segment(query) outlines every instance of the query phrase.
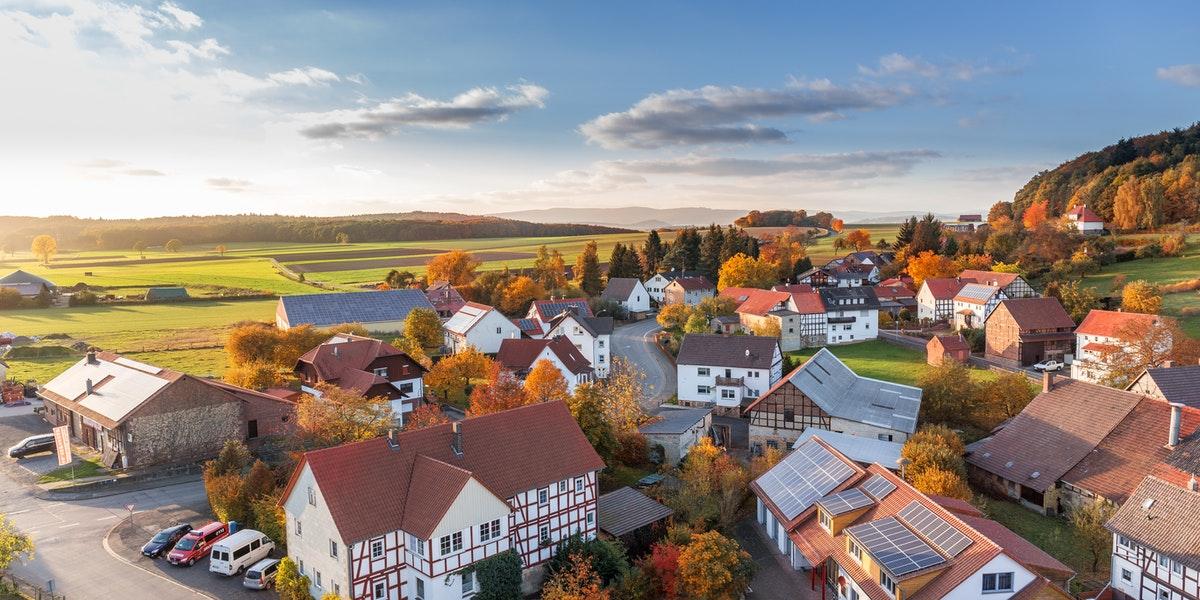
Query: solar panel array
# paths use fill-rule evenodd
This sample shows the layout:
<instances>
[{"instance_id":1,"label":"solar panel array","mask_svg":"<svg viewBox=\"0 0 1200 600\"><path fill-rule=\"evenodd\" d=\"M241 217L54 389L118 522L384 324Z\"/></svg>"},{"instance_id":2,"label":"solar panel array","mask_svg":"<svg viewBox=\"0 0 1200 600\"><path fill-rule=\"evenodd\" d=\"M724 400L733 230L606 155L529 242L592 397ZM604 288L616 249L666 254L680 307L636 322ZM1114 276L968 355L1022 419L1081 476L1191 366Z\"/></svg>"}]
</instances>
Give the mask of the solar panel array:
<instances>
[{"instance_id":1,"label":"solar panel array","mask_svg":"<svg viewBox=\"0 0 1200 600\"><path fill-rule=\"evenodd\" d=\"M847 528L846 531L856 539L887 572L896 577L902 577L907 574L944 563L945 559L931 547L893 517L888 517Z\"/></svg>"},{"instance_id":2,"label":"solar panel array","mask_svg":"<svg viewBox=\"0 0 1200 600\"><path fill-rule=\"evenodd\" d=\"M882 500L887 497L890 493L896 489L896 485L889 481L883 475L875 474L860 486L864 491L877 500Z\"/></svg>"},{"instance_id":3,"label":"solar panel array","mask_svg":"<svg viewBox=\"0 0 1200 600\"><path fill-rule=\"evenodd\" d=\"M783 460L757 480L758 485L789 521L794 518L851 476L854 470L817 443L810 441L805 443L786 456Z\"/></svg>"},{"instance_id":4,"label":"solar panel array","mask_svg":"<svg viewBox=\"0 0 1200 600\"><path fill-rule=\"evenodd\" d=\"M897 514L905 522L949 556L955 557L972 544L972 540L945 520L917 501L913 501Z\"/></svg>"},{"instance_id":5,"label":"solar panel array","mask_svg":"<svg viewBox=\"0 0 1200 600\"><path fill-rule=\"evenodd\" d=\"M818 504L828 513L835 516L840 515L872 505L875 502L869 497L857 488L850 488L818 500Z\"/></svg>"}]
</instances>

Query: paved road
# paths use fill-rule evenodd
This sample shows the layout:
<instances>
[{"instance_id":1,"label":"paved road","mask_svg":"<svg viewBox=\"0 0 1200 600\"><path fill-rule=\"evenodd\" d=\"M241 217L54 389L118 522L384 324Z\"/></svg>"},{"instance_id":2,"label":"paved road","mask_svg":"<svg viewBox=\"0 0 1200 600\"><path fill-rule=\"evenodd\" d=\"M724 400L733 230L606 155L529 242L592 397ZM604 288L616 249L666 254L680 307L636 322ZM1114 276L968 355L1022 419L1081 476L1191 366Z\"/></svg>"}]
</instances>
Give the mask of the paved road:
<instances>
[{"instance_id":1,"label":"paved road","mask_svg":"<svg viewBox=\"0 0 1200 600\"><path fill-rule=\"evenodd\" d=\"M676 371L674 366L653 344L653 336L661 329L655 320L651 318L615 329L612 338L614 356L622 356L642 369L646 376L645 383L645 409L651 413L658 412L658 406L676 394Z\"/></svg>"}]
</instances>

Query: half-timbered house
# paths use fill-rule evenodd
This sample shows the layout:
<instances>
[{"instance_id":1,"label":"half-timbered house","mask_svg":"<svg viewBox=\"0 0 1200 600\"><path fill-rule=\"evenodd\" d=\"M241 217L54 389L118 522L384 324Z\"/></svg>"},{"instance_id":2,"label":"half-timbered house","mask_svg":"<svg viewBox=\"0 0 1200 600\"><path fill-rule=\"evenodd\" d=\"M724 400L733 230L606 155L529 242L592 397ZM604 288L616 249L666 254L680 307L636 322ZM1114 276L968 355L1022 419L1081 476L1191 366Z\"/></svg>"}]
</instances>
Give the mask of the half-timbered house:
<instances>
[{"instance_id":1,"label":"half-timbered house","mask_svg":"<svg viewBox=\"0 0 1200 600\"><path fill-rule=\"evenodd\" d=\"M1110 587L1123 599L1144 600L1200 600L1200 556L1196 553L1200 545L1200 489L1194 476L1183 485L1177 485L1154 476L1146 476L1106 526L1113 534Z\"/></svg>"}]
</instances>

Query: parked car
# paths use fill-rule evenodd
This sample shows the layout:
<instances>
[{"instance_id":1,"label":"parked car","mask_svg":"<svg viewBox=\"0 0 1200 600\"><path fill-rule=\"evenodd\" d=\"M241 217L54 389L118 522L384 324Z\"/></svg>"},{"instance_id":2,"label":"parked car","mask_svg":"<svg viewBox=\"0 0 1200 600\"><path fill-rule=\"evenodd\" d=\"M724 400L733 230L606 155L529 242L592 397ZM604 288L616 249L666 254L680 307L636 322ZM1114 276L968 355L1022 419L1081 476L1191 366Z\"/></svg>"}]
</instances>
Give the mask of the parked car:
<instances>
[{"instance_id":1,"label":"parked car","mask_svg":"<svg viewBox=\"0 0 1200 600\"><path fill-rule=\"evenodd\" d=\"M40 434L25 438L13 446L8 449L8 456L17 459L24 458L29 455L43 452L54 451L55 447L55 443L53 434Z\"/></svg>"},{"instance_id":2,"label":"parked car","mask_svg":"<svg viewBox=\"0 0 1200 600\"><path fill-rule=\"evenodd\" d=\"M1033 369L1040 372L1043 371L1060 371L1065 366L1062 362L1055 360L1047 360L1033 365Z\"/></svg>"},{"instance_id":3,"label":"parked car","mask_svg":"<svg viewBox=\"0 0 1200 600\"><path fill-rule=\"evenodd\" d=\"M172 549L192 528L190 524L180 524L173 527L166 528L153 536L141 549L143 555L152 558L158 558Z\"/></svg>"},{"instance_id":4,"label":"parked car","mask_svg":"<svg viewBox=\"0 0 1200 600\"><path fill-rule=\"evenodd\" d=\"M272 588L275 583L275 579L279 565L279 559L269 558L265 558L252 565L247 571L243 580L243 586L251 589L264 590Z\"/></svg>"},{"instance_id":5,"label":"parked car","mask_svg":"<svg viewBox=\"0 0 1200 600\"><path fill-rule=\"evenodd\" d=\"M174 547L167 556L168 562L175 565L183 565L190 566L207 555L213 545L228 536L228 525L221 522L212 522L198 529L193 530L185 535Z\"/></svg>"},{"instance_id":6,"label":"parked car","mask_svg":"<svg viewBox=\"0 0 1200 600\"><path fill-rule=\"evenodd\" d=\"M231 535L211 546L209 571L227 576L231 576L241 572L246 568L265 558L269 557L275 546L272 540L261 532L249 529L244 529Z\"/></svg>"}]
</instances>

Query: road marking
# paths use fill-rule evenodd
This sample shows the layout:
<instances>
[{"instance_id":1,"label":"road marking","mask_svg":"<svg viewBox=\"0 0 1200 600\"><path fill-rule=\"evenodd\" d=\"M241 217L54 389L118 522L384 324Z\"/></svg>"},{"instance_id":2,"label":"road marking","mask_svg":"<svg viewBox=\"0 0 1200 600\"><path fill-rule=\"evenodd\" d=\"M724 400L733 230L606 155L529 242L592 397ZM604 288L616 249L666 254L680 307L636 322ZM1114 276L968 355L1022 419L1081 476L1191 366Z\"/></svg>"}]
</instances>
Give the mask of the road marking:
<instances>
[{"instance_id":1,"label":"road marking","mask_svg":"<svg viewBox=\"0 0 1200 600\"><path fill-rule=\"evenodd\" d=\"M119 518L123 515L108 515L110 516L102 517L95 520L98 521L103 521L110 520L115 518Z\"/></svg>"},{"instance_id":2,"label":"road marking","mask_svg":"<svg viewBox=\"0 0 1200 600\"><path fill-rule=\"evenodd\" d=\"M102 545L105 551L113 558L129 566L188 591L202 598L211 598L215 600L221 600L217 597L184 584L174 579L152 570L140 566L116 553L111 547L108 538L116 529L121 523L117 523L106 534L102 541Z\"/></svg>"},{"instance_id":3,"label":"road marking","mask_svg":"<svg viewBox=\"0 0 1200 600\"><path fill-rule=\"evenodd\" d=\"M63 525L58 526L59 529L63 529L73 527L80 525L80 523L76 522L75 523L71 523Z\"/></svg>"},{"instance_id":4,"label":"road marking","mask_svg":"<svg viewBox=\"0 0 1200 600\"><path fill-rule=\"evenodd\" d=\"M26 509L18 511L13 511L6 514L9 516L17 515L27 513L32 511L35 509Z\"/></svg>"}]
</instances>

